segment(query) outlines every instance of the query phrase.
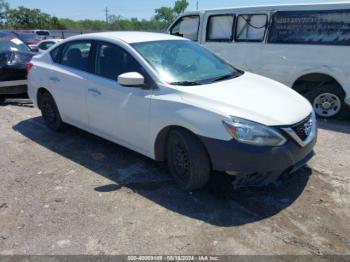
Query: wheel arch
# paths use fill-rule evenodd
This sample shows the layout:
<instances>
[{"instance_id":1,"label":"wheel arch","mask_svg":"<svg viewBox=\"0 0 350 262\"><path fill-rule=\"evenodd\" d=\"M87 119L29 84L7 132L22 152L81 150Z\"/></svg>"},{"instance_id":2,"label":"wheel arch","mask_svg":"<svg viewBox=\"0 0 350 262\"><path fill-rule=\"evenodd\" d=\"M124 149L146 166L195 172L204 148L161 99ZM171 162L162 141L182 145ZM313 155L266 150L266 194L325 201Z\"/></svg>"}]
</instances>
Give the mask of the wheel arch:
<instances>
[{"instance_id":1,"label":"wheel arch","mask_svg":"<svg viewBox=\"0 0 350 262\"><path fill-rule=\"evenodd\" d=\"M38 88L36 95L37 104L38 108L40 108L40 104L41 100L40 102L41 96L45 93L49 93L52 97L52 95L48 89L44 87L39 87L41 88Z\"/></svg>"},{"instance_id":2,"label":"wheel arch","mask_svg":"<svg viewBox=\"0 0 350 262\"><path fill-rule=\"evenodd\" d=\"M339 88L340 89L346 94L346 92L341 83L333 74L329 72L315 71L311 72L305 73L297 77L292 86L293 90L294 90L303 95L312 88L316 88L323 85L324 84L330 84L334 85L335 88ZM306 84L310 82L310 85Z\"/></svg>"},{"instance_id":3,"label":"wheel arch","mask_svg":"<svg viewBox=\"0 0 350 262\"><path fill-rule=\"evenodd\" d=\"M154 147L154 159L157 161L165 161L166 159L166 145L168 137L169 134L171 130L177 129L184 130L194 135L200 142L208 155L209 156L208 150L207 149L205 145L199 137L199 136L189 129L185 127L178 125L170 125L161 129L158 133L155 140Z\"/></svg>"}]
</instances>

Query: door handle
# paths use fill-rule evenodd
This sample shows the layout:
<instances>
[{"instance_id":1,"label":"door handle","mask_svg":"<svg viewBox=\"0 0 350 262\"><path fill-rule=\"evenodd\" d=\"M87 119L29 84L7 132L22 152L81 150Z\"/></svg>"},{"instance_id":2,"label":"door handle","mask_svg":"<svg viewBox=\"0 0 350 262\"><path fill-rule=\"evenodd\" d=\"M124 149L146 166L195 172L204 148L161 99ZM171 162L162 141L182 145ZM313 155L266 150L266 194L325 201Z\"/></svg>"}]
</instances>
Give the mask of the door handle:
<instances>
[{"instance_id":1,"label":"door handle","mask_svg":"<svg viewBox=\"0 0 350 262\"><path fill-rule=\"evenodd\" d=\"M92 93L94 96L101 95L101 92L98 90L93 88L89 88L91 89L88 89L88 92Z\"/></svg>"},{"instance_id":2,"label":"door handle","mask_svg":"<svg viewBox=\"0 0 350 262\"><path fill-rule=\"evenodd\" d=\"M55 82L60 82L60 79L56 77L50 77L50 81Z\"/></svg>"}]
</instances>

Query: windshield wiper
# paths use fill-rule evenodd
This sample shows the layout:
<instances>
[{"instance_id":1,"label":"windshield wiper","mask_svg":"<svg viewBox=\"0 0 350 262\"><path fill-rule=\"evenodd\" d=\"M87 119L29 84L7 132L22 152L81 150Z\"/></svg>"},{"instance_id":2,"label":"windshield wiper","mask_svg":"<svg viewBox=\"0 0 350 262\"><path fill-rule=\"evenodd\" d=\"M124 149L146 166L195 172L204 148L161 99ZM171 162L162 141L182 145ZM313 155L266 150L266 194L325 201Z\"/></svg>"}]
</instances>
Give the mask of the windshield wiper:
<instances>
[{"instance_id":1,"label":"windshield wiper","mask_svg":"<svg viewBox=\"0 0 350 262\"><path fill-rule=\"evenodd\" d=\"M237 73L234 72L226 75L225 75L206 81L197 82L193 81L186 81L172 82L169 84L174 85L187 86L191 86L207 84L219 81L222 81L227 79L231 79L236 77L240 75L241 74Z\"/></svg>"},{"instance_id":2,"label":"windshield wiper","mask_svg":"<svg viewBox=\"0 0 350 262\"><path fill-rule=\"evenodd\" d=\"M211 82L223 81L224 80L231 79L238 76L237 75L236 73L233 73L225 75L212 79Z\"/></svg>"},{"instance_id":3,"label":"windshield wiper","mask_svg":"<svg viewBox=\"0 0 350 262\"><path fill-rule=\"evenodd\" d=\"M173 85L188 86L201 85L201 83L192 81L180 81L176 82L172 82L169 84Z\"/></svg>"}]
</instances>

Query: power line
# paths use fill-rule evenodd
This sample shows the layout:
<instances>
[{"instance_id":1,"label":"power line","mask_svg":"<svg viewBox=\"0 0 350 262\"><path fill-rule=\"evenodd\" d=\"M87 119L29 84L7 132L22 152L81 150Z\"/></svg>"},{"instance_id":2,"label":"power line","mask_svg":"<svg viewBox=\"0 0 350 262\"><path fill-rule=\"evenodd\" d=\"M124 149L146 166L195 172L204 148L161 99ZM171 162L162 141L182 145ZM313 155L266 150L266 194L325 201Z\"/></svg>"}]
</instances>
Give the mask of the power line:
<instances>
[{"instance_id":1,"label":"power line","mask_svg":"<svg viewBox=\"0 0 350 262\"><path fill-rule=\"evenodd\" d=\"M104 11L105 11L106 21L107 25L108 23L108 15L109 11L107 6Z\"/></svg>"}]
</instances>

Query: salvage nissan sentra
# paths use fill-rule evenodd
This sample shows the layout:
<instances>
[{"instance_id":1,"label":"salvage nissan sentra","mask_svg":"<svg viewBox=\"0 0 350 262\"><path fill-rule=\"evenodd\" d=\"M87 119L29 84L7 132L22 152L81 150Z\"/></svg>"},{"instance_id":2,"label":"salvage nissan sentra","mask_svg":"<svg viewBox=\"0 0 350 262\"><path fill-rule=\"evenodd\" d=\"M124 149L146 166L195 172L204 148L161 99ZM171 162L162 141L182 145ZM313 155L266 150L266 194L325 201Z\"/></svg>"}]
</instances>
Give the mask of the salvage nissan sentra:
<instances>
[{"instance_id":1,"label":"salvage nissan sentra","mask_svg":"<svg viewBox=\"0 0 350 262\"><path fill-rule=\"evenodd\" d=\"M315 115L309 102L293 90L275 81L247 72L236 69L207 50L188 40L174 36L152 33L130 32L110 32L89 34L69 38L47 52L34 57L28 67L29 95L41 112L46 125L53 130L61 130L65 122L131 149L158 161L167 161L171 173L180 187L187 191L202 188L208 181L212 171L223 171L240 179L245 178L264 184L274 181L283 173L290 173L305 165L313 155L313 148L316 142L317 132Z\"/></svg>"}]
</instances>

